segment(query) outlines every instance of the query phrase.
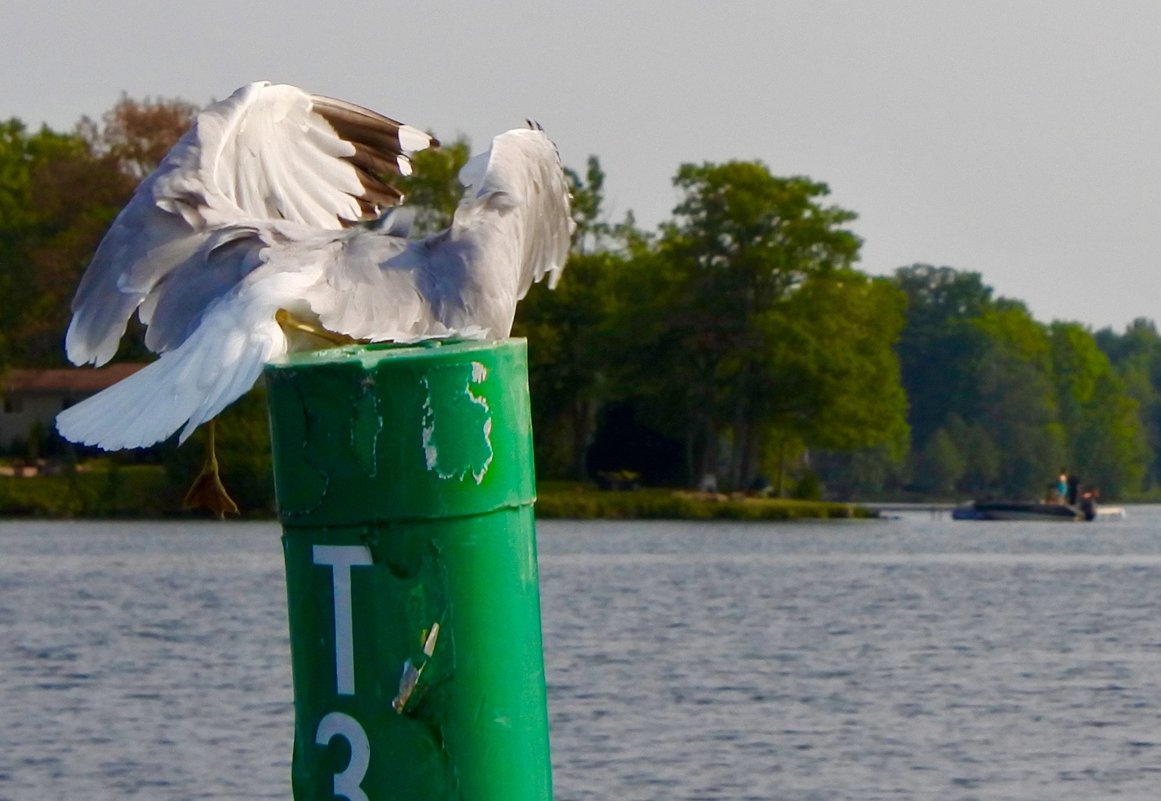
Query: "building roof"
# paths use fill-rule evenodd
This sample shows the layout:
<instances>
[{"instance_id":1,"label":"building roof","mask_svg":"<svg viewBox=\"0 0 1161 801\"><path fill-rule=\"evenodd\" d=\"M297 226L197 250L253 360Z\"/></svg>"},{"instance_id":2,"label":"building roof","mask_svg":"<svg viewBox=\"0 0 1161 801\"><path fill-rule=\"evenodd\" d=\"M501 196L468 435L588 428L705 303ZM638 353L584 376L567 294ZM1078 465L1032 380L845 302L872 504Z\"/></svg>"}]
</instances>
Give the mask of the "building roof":
<instances>
[{"instance_id":1,"label":"building roof","mask_svg":"<svg viewBox=\"0 0 1161 801\"><path fill-rule=\"evenodd\" d=\"M70 392L88 394L100 391L147 366L143 363L118 363L99 368L78 368L44 369L16 368L8 370L0 378L0 390L3 394L62 393Z\"/></svg>"}]
</instances>

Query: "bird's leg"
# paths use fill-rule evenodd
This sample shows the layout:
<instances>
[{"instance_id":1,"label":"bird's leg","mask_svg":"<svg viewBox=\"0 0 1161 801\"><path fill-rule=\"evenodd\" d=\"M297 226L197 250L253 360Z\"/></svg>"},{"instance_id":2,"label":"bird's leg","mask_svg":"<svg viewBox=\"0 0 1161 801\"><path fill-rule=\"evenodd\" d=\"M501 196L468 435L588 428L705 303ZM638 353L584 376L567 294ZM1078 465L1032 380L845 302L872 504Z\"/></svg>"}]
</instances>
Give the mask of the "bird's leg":
<instances>
[{"instance_id":1,"label":"bird's leg","mask_svg":"<svg viewBox=\"0 0 1161 801\"><path fill-rule=\"evenodd\" d=\"M276 322L284 329L308 334L325 340L337 346L365 343L365 340L358 340L345 335L336 333L322 327L307 323L293 316L289 311L279 308L275 314Z\"/></svg>"},{"instance_id":2,"label":"bird's leg","mask_svg":"<svg viewBox=\"0 0 1161 801\"><path fill-rule=\"evenodd\" d=\"M202 470L185 496L183 503L184 508L189 509L203 508L209 510L220 520L228 513L238 515L239 509L227 492L220 479L218 460L216 456L216 421L212 418L207 424L207 438L206 457Z\"/></svg>"}]
</instances>

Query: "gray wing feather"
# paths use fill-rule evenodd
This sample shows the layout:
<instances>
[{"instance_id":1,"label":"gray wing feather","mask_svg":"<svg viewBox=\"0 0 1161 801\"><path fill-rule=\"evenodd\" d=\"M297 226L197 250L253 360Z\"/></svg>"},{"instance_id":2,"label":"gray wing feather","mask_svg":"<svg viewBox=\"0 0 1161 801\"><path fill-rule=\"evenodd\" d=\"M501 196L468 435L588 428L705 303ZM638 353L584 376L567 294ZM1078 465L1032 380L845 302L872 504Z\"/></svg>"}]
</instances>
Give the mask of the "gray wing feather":
<instances>
[{"instance_id":1,"label":"gray wing feather","mask_svg":"<svg viewBox=\"0 0 1161 801\"><path fill-rule=\"evenodd\" d=\"M200 323L207 310L218 300L234 290L245 277L262 265L261 251L268 243L261 228L254 226L240 226L217 230L207 238L196 253L173 269L166 282L165 292L152 293L148 306L142 306L141 316L148 325L145 340L146 346L154 352L162 353L180 346Z\"/></svg>"}]
</instances>

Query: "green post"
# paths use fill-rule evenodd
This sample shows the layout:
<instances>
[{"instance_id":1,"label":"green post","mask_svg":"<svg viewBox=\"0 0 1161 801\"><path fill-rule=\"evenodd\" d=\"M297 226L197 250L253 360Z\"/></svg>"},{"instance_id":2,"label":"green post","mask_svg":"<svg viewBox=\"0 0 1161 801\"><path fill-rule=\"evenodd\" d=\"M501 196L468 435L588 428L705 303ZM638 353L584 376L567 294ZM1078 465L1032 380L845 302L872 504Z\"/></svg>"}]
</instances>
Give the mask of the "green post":
<instances>
[{"instance_id":1,"label":"green post","mask_svg":"<svg viewBox=\"0 0 1161 801\"><path fill-rule=\"evenodd\" d=\"M535 495L525 342L510 341L350 347L294 355L267 368L275 473L285 553L295 711L292 781L295 800L550 801L551 784L533 511Z\"/></svg>"}]
</instances>

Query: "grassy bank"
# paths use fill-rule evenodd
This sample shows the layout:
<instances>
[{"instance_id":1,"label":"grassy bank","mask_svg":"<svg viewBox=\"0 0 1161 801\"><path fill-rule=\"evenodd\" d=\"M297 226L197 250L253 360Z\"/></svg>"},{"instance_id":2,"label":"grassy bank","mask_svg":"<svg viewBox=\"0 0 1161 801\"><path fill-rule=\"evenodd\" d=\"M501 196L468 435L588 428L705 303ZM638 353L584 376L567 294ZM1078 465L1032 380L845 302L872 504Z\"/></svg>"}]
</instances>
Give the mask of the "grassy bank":
<instances>
[{"instance_id":1,"label":"grassy bank","mask_svg":"<svg viewBox=\"0 0 1161 801\"><path fill-rule=\"evenodd\" d=\"M716 495L668 489L639 489L628 491L603 491L587 485L545 482L538 485L537 518L598 519L774 520L862 518L873 516L866 510L854 504Z\"/></svg>"},{"instance_id":2,"label":"grassy bank","mask_svg":"<svg viewBox=\"0 0 1161 801\"><path fill-rule=\"evenodd\" d=\"M15 517L72 518L126 517L159 517L171 514L179 507L181 498L176 496L162 468L157 466L119 466L104 468L98 466L94 469L31 477L0 476L0 516Z\"/></svg>"},{"instance_id":3,"label":"grassy bank","mask_svg":"<svg viewBox=\"0 0 1161 801\"><path fill-rule=\"evenodd\" d=\"M538 518L597 519L784 520L868 517L867 511L852 504L723 496L666 489L639 489L628 491L605 491L580 483L544 482L539 485L536 509ZM0 476L0 516L56 518L163 517L180 514L181 492L159 466L116 466L92 465L90 469L49 476L25 477Z\"/></svg>"}]
</instances>

